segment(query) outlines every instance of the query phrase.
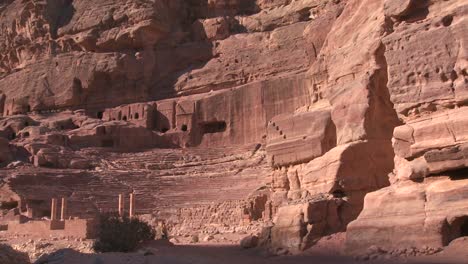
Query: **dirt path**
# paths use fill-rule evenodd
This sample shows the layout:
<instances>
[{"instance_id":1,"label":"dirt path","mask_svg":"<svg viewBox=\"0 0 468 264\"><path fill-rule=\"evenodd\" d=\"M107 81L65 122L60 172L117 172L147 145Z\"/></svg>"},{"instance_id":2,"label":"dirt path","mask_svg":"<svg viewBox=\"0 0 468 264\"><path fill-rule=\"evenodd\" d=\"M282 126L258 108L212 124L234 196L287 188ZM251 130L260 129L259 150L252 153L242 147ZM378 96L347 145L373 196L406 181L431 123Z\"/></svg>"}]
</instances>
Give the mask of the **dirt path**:
<instances>
[{"instance_id":1,"label":"dirt path","mask_svg":"<svg viewBox=\"0 0 468 264\"><path fill-rule=\"evenodd\" d=\"M62 263L71 264L280 264L306 263L329 264L358 263L349 258L334 256L294 256L268 257L255 250L245 250L235 246L220 246L199 245L195 246L169 246L153 248L147 251L154 255L145 256L144 252L127 254L119 253L93 254L83 254L70 250L64 250L56 252L53 256L49 257L48 262L37 262L43 264L58 264Z\"/></svg>"}]
</instances>

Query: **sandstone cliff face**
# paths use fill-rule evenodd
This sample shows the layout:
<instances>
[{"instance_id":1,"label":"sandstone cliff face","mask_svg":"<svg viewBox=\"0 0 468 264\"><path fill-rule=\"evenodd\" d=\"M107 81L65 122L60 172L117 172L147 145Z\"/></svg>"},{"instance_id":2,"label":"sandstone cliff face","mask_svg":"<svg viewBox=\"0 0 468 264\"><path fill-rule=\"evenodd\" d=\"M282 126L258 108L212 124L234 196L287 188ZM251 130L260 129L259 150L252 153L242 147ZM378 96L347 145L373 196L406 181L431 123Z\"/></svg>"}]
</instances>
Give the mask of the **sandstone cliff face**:
<instances>
[{"instance_id":1,"label":"sandstone cliff face","mask_svg":"<svg viewBox=\"0 0 468 264\"><path fill-rule=\"evenodd\" d=\"M466 4L458 1L439 1L420 3L409 1L386 1L383 12L392 22L392 32L382 39L386 47L385 55L388 65L388 88L397 113L404 124L395 128L392 140L395 156L395 170L389 175L391 186L370 194L366 197L364 209L359 218L348 226L348 242L350 250L359 250L374 244L378 244L388 248L421 246L442 247L461 236L466 236L467 217L466 190L468 185L465 168L466 120L467 113L465 96L468 82L466 72L466 43L467 9Z\"/></svg>"},{"instance_id":2,"label":"sandstone cliff face","mask_svg":"<svg viewBox=\"0 0 468 264\"><path fill-rule=\"evenodd\" d=\"M295 252L308 248L322 236L346 230L349 251L359 251L375 244L390 248L396 246L443 246L464 233L468 213L466 208L467 124L467 81L466 19L468 7L463 1L303 0L279 0L235 1L209 0L101 1L90 5L88 1L15 1L0 4L0 122L0 160L7 168L0 171L2 201L19 201L20 211L32 218L47 215L51 196L68 196L72 215L91 216L100 211L117 210L117 193L136 193L138 211L169 221L177 233L188 228L247 225L256 222L265 223L261 243Z\"/></svg>"}]
</instances>

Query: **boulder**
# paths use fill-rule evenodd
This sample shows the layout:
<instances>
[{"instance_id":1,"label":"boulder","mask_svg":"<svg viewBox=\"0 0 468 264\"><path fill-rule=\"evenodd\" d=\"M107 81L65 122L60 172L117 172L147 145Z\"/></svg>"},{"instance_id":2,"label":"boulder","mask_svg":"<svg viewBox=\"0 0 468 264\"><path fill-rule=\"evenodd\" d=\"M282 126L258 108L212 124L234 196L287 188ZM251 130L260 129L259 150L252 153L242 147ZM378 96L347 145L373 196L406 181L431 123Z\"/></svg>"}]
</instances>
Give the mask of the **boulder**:
<instances>
[{"instance_id":1,"label":"boulder","mask_svg":"<svg viewBox=\"0 0 468 264\"><path fill-rule=\"evenodd\" d=\"M241 239L240 244L241 247L245 249L253 248L257 246L259 240L257 236L253 235L249 235Z\"/></svg>"}]
</instances>

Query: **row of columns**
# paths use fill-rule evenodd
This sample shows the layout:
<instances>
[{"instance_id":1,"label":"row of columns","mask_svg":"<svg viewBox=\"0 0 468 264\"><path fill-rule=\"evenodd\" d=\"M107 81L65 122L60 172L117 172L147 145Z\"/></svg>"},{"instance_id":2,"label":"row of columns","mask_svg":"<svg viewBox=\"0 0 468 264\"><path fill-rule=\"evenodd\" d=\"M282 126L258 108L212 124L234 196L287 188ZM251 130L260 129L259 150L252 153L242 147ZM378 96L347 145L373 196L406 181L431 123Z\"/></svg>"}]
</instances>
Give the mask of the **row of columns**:
<instances>
[{"instance_id":1,"label":"row of columns","mask_svg":"<svg viewBox=\"0 0 468 264\"><path fill-rule=\"evenodd\" d=\"M57 218L58 200L56 198L52 198L51 205L51 220L57 220ZM63 221L66 219L67 209L67 200L64 196L61 199L61 207L60 220ZM132 217L135 215L135 197L133 193L132 192L129 196L129 216ZM125 203L125 199L123 194L119 194L119 199L118 210L119 216L123 217L124 215Z\"/></svg>"},{"instance_id":2,"label":"row of columns","mask_svg":"<svg viewBox=\"0 0 468 264\"><path fill-rule=\"evenodd\" d=\"M57 220L57 213L58 201L56 198L52 198L51 207L51 220ZM67 207L67 200L64 196L62 199L61 197L61 209L60 220L63 221L64 221L66 217Z\"/></svg>"},{"instance_id":3,"label":"row of columns","mask_svg":"<svg viewBox=\"0 0 468 264\"><path fill-rule=\"evenodd\" d=\"M123 217L124 216L124 212L125 206L124 207L125 201L125 199L123 194L119 194L119 198L118 209L119 216ZM132 193L130 193L129 198L129 216L132 217L134 216L135 204L134 194Z\"/></svg>"}]
</instances>

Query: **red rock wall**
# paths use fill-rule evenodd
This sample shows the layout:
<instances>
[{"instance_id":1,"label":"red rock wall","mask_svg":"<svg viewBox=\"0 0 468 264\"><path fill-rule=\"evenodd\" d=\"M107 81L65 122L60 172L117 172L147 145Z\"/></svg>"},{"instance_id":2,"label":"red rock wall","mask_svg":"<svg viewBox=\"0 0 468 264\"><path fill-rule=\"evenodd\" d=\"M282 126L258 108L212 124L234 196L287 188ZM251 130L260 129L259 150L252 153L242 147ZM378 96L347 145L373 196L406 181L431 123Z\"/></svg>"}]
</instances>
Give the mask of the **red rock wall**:
<instances>
[{"instance_id":1,"label":"red rock wall","mask_svg":"<svg viewBox=\"0 0 468 264\"><path fill-rule=\"evenodd\" d=\"M135 0L89 2L78 0L71 2L51 1L8 1L0 5L0 108L3 114L0 126L2 155L0 161L10 167L1 171L1 199L21 200L44 211L52 195L66 196L75 215L92 215L100 210L115 210L117 193L135 192L139 212L170 220L176 225L203 228L203 224L242 223L258 220L273 220L274 226L265 230L271 246L295 252L310 247L322 236L347 230L347 248L352 251L364 250L374 243L387 247L432 245L443 246L456 237L466 213L466 101L467 87L466 18L467 6L463 1L367 0L330 1L306 0L208 1L204 0L151 2Z\"/></svg>"}]
</instances>

